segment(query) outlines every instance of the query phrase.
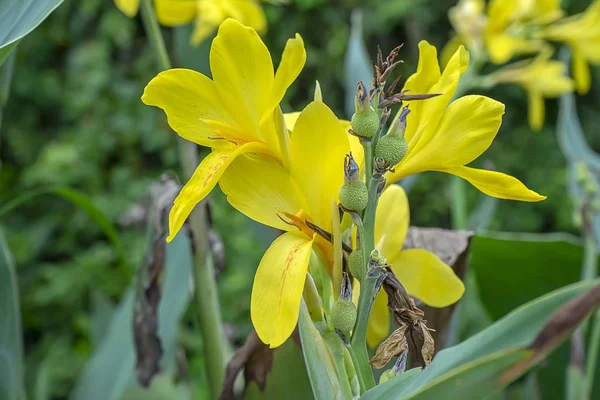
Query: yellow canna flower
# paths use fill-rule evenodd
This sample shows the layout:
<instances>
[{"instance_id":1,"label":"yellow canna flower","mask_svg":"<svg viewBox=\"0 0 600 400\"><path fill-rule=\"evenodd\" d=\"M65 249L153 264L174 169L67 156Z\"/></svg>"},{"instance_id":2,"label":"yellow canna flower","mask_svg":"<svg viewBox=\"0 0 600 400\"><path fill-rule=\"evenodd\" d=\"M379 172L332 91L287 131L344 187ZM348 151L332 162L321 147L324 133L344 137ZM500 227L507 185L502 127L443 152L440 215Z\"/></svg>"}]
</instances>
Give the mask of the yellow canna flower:
<instances>
[{"instance_id":1,"label":"yellow canna flower","mask_svg":"<svg viewBox=\"0 0 600 400\"><path fill-rule=\"evenodd\" d=\"M228 19L221 24L217 37L213 41L210 53L212 79L192 70L174 69L162 72L152 79L145 89L142 100L145 104L163 109L167 115L169 126L183 138L203 146L212 147L211 153L203 159L193 175L180 192L170 213L168 242L173 239L193 209L214 187L219 179L235 158L244 153L262 153L279 160L285 154L280 149L277 125L280 113L279 104L288 88L298 76L305 63L306 55L302 38L298 34L287 42L279 67L275 73L269 51L255 31L232 19Z\"/></svg>"},{"instance_id":2,"label":"yellow canna flower","mask_svg":"<svg viewBox=\"0 0 600 400\"><path fill-rule=\"evenodd\" d=\"M583 95L588 92L590 88L591 82L590 72L588 64L600 65L600 0L595 0L583 13L564 19L553 24L543 31L542 36L549 40L565 42L572 48L572 63L573 75L575 79L578 92Z\"/></svg>"},{"instance_id":3,"label":"yellow canna flower","mask_svg":"<svg viewBox=\"0 0 600 400\"><path fill-rule=\"evenodd\" d=\"M493 197L533 202L546 198L529 189L514 177L498 172L473 168L465 166L477 158L490 146L500 127L504 110L503 104L484 96L476 95L465 96L452 101L459 80L469 66L469 53L461 46L454 54L444 70L440 72L436 48L425 41L419 43L420 53L417 72L408 79L404 87L410 93L422 94L435 93L442 95L426 100L408 102L411 111L408 115L405 136L408 146L408 150L403 160L394 167L395 171L385 174L388 185L410 175L424 171L439 171L459 176L468 181L481 191Z\"/></svg>"},{"instance_id":4,"label":"yellow canna flower","mask_svg":"<svg viewBox=\"0 0 600 400\"><path fill-rule=\"evenodd\" d=\"M265 33L267 27L265 14L257 0L153 0L158 20L163 26L177 26L196 21L191 40L192 44L198 45L216 30L219 25L227 18L233 18L245 25L251 27L261 34ZM140 0L114 0L117 7L125 14L130 17L134 17L138 12Z\"/></svg>"},{"instance_id":5,"label":"yellow canna flower","mask_svg":"<svg viewBox=\"0 0 600 400\"><path fill-rule=\"evenodd\" d=\"M513 57L519 55L534 53L543 48L545 44L543 40L537 37L541 27L560 18L563 12L560 8L560 0L493 0L489 3L487 12L488 22L485 37L486 47L492 62L496 64L502 64L508 61Z\"/></svg>"},{"instance_id":6,"label":"yellow canna flower","mask_svg":"<svg viewBox=\"0 0 600 400\"><path fill-rule=\"evenodd\" d=\"M445 307L454 303L459 300L464 292L464 285L451 268L440 260L435 254L423 249L401 250L408 231L410 216L408 198L400 185L392 185L385 190L379 199L375 223L375 235L376 247L385 258L400 281L410 295L419 299L424 303L433 307ZM367 335L367 342L371 347L375 347L389 334L389 311L387 305L387 294L381 289L374 303L370 317Z\"/></svg>"},{"instance_id":7,"label":"yellow canna flower","mask_svg":"<svg viewBox=\"0 0 600 400\"><path fill-rule=\"evenodd\" d=\"M483 44L483 35L487 22L484 12L485 4L485 0L459 0L458 4L449 9L448 16L451 23L457 36L450 41L451 45L455 43L463 44L470 52L478 52L482 50ZM452 52L452 55L458 46L458 44Z\"/></svg>"},{"instance_id":8,"label":"yellow canna flower","mask_svg":"<svg viewBox=\"0 0 600 400\"><path fill-rule=\"evenodd\" d=\"M255 276L251 299L251 317L256 331L261 340L273 348L282 344L292 333L296 325L311 250L317 251L323 260L332 261L332 246L309 228L305 222L307 220L330 232L332 225L332 201L337 201L338 191L344 180L343 161L350 148L347 133L331 110L322 102L314 101L303 110L294 126L290 141L290 164L288 169L276 159L259 155L245 154L234 160L218 182L231 205L247 216L263 224L286 232L274 241L263 256Z\"/></svg>"},{"instance_id":9,"label":"yellow canna flower","mask_svg":"<svg viewBox=\"0 0 600 400\"><path fill-rule=\"evenodd\" d=\"M529 100L529 122L532 129L537 130L541 129L543 125L545 112L544 103L544 98L555 98L565 93L572 92L575 86L573 80L566 75L566 67L562 62L550 59L552 54L550 50L544 50L534 59L515 63L505 67L494 73L488 76L492 85L503 83L515 83L521 86L527 91Z\"/></svg>"}]
</instances>

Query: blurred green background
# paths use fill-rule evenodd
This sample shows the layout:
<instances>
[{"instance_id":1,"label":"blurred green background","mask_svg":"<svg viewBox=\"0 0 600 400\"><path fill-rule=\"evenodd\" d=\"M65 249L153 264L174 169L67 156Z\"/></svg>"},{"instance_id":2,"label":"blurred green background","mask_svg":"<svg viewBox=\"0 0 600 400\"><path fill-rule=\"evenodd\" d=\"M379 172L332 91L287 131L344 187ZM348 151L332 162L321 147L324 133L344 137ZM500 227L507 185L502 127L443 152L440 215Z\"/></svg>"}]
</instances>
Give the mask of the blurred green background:
<instances>
[{"instance_id":1,"label":"blurred green background","mask_svg":"<svg viewBox=\"0 0 600 400\"><path fill-rule=\"evenodd\" d=\"M49 185L69 186L87 194L118 227L130 266L137 266L142 261L146 240L143 226L126 221L132 207L140 201L151 183L167 170L177 171L176 135L169 129L162 111L144 106L139 99L145 85L157 72L140 19L127 19L110 0L68 0L18 46L11 92L0 133L0 206L34 188ZM94 349L93 330L100 304L115 305L131 282L134 271L123 265L100 229L81 210L60 198L45 194L12 211L1 220L17 268L25 344L27 389L33 393L39 384L41 365L52 366L43 370L47 393L54 398L65 398ZM379 44L384 53L403 42L401 74L406 77L416 69L417 43L425 38L441 49L452 32L446 14L455 0L293 0L286 6L265 5L270 30L264 38L277 64L286 40L297 31L303 35L308 55L306 67L285 98L284 111L300 110L311 100L316 79L321 83L324 100L340 117L349 118L345 111L345 56L350 34L351 11L359 7L364 13L364 35L369 53L374 58ZM522 89L513 86L497 88L486 94L507 104L503 125L493 146L478 162L492 161L496 169L512 174L549 199L541 203L500 202L489 229L516 232L580 232L573 222L573 206L566 190L565 161L555 136L557 101L547 101L546 123L542 132L532 132L527 123L527 97ZM263 252L276 233L258 227L228 205L218 189L211 196L214 229L223 238L225 258L219 277L221 304L232 342L240 345L251 328L249 317L249 298L254 272ZM439 172L422 175L409 193L413 225L450 227L448 178ZM208 42L196 49L187 45L189 27L164 31L177 66L187 66L208 73ZM598 103L600 99L600 69L593 69L593 90L577 100L579 115L591 146L600 150L600 132L597 128ZM190 376L203 376L201 347L194 325L193 312L189 309L181 327L180 341L188 356ZM584 0L568 1L568 13L580 12L589 2ZM469 186L468 201L473 208L481 195Z\"/></svg>"}]
</instances>

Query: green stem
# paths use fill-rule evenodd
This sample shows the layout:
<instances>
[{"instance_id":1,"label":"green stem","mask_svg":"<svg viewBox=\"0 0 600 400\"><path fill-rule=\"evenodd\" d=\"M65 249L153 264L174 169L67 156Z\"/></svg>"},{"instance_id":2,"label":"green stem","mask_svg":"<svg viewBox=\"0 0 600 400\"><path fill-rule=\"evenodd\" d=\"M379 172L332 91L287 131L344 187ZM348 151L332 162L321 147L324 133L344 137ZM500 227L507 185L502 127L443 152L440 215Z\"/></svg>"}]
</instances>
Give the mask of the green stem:
<instances>
[{"instance_id":1,"label":"green stem","mask_svg":"<svg viewBox=\"0 0 600 400\"><path fill-rule=\"evenodd\" d=\"M372 145L371 141L367 140L363 140L365 141L361 141L364 151L365 176L367 177L367 183L369 178L372 176L373 170L373 160Z\"/></svg>"},{"instance_id":2,"label":"green stem","mask_svg":"<svg viewBox=\"0 0 600 400\"><path fill-rule=\"evenodd\" d=\"M0 67L0 131L1 129L2 121L3 109L6 105L8 101L12 79L16 49L13 49L11 53L5 61Z\"/></svg>"},{"instance_id":3,"label":"green stem","mask_svg":"<svg viewBox=\"0 0 600 400\"><path fill-rule=\"evenodd\" d=\"M588 345L588 350L585 368L586 381L591 392L594 380L600 347L600 311L596 311L591 322L593 324L590 335ZM581 277L582 280L591 280L596 278L598 265L597 260L597 248L594 235L590 232L585 234L584 251L584 259ZM587 323L584 323L581 328L585 331Z\"/></svg>"},{"instance_id":4,"label":"green stem","mask_svg":"<svg viewBox=\"0 0 600 400\"><path fill-rule=\"evenodd\" d=\"M452 175L450 183L451 199L452 199L451 204L452 226L454 230L463 230L467 228L467 213L468 215L466 197L466 182L460 177Z\"/></svg>"},{"instance_id":5,"label":"green stem","mask_svg":"<svg viewBox=\"0 0 600 400\"><path fill-rule=\"evenodd\" d=\"M600 350L600 311L596 311L592 322L593 324L590 335L589 340L588 352L585 371L586 375L586 380L590 386L590 393L593 388L592 386L594 382L598 357Z\"/></svg>"},{"instance_id":6,"label":"green stem","mask_svg":"<svg viewBox=\"0 0 600 400\"><path fill-rule=\"evenodd\" d=\"M357 357L353 347L350 345L347 346L347 348L352 360L358 380L361 394L367 390L366 387L367 383L364 379L369 375L365 374L361 374L356 368L364 362ZM366 361L368 365L368 354ZM374 377L373 380L374 382Z\"/></svg>"},{"instance_id":7,"label":"green stem","mask_svg":"<svg viewBox=\"0 0 600 400\"><path fill-rule=\"evenodd\" d=\"M205 204L200 204L189 217L194 243L194 266L193 273L196 302L196 310L203 339L205 356L205 365L208 376L212 398L216 398L221 389L224 377L228 346L224 335L219 303L217 285L212 256L208 248L208 225ZM171 69L171 64L151 0L141 0L141 13L148 38L156 55L158 67L162 70ZM179 155L182 169L186 179L192 176L197 166L197 153L196 144L179 139L178 144Z\"/></svg>"}]
</instances>

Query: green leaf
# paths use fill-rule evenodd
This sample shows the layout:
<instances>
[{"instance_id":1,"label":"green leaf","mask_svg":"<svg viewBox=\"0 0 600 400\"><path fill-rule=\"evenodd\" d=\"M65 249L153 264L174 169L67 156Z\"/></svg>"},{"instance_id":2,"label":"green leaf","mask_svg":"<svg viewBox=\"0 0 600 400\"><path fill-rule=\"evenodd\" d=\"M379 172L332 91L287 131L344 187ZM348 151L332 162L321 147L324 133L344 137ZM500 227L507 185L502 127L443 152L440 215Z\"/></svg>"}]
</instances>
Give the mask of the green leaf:
<instances>
[{"instance_id":1,"label":"green leaf","mask_svg":"<svg viewBox=\"0 0 600 400\"><path fill-rule=\"evenodd\" d=\"M3 0L0 3L0 65L18 41L37 27L53 11L64 1L62 0Z\"/></svg>"},{"instance_id":2,"label":"green leaf","mask_svg":"<svg viewBox=\"0 0 600 400\"><path fill-rule=\"evenodd\" d=\"M356 92L358 80L362 81L366 86L372 80L373 70L372 62L370 58L363 39L362 16L362 12L358 10L354 10L351 19L351 31L348 46L346 52L344 64L345 72L344 84L345 92L345 110L348 117L353 116L355 109L354 99Z\"/></svg>"},{"instance_id":3,"label":"green leaf","mask_svg":"<svg viewBox=\"0 0 600 400\"><path fill-rule=\"evenodd\" d=\"M439 352L430 365L407 385L397 383L398 377L365 393L364 400L388 398L385 393L394 393L394 398L412 399L447 398L482 398L483 394L491 394L498 391L543 359L565 339L570 332L598 304L600 289L600 280L577 283L550 293L519 308L478 334L458 345Z\"/></svg>"},{"instance_id":4,"label":"green leaf","mask_svg":"<svg viewBox=\"0 0 600 400\"><path fill-rule=\"evenodd\" d=\"M24 379L23 350L22 328L18 285L14 263L1 230L0 233L0 399L13 400L25 400Z\"/></svg>"},{"instance_id":5,"label":"green leaf","mask_svg":"<svg viewBox=\"0 0 600 400\"><path fill-rule=\"evenodd\" d=\"M85 368L69 398L73 400L108 400L119 399L127 390L135 385L135 353L132 328L133 320L134 287L127 291L116 311L102 343ZM185 235L178 235L167 247L165 274L161 300L158 313L158 332L164 351L163 370L168 370L169 365L173 365L177 341L177 334L179 322L188 305L191 298L190 288L192 265L192 258L189 240Z\"/></svg>"},{"instance_id":6,"label":"green leaf","mask_svg":"<svg viewBox=\"0 0 600 400\"><path fill-rule=\"evenodd\" d=\"M71 202L76 206L88 214L88 215L98 226L102 230L109 240L118 254L120 261L124 266L128 265L124 250L117 232L111 221L108 218L99 208L95 206L92 199L81 192L67 187L53 186L31 190L10 201L0 208L0 219L5 215L27 202L48 194L53 194Z\"/></svg>"}]
</instances>

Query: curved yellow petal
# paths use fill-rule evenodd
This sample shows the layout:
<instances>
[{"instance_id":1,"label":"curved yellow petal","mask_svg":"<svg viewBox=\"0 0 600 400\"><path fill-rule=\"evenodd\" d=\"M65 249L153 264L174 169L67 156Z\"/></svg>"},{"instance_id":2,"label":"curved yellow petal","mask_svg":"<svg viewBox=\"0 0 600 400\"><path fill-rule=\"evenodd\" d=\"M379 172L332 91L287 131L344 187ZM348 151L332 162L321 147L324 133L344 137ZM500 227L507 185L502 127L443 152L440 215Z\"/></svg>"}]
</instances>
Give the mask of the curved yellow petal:
<instances>
[{"instance_id":1,"label":"curved yellow petal","mask_svg":"<svg viewBox=\"0 0 600 400\"><path fill-rule=\"evenodd\" d=\"M245 26L233 19L226 19L220 26L216 37L213 41L210 54L210 60L211 72L220 97L239 125L247 131L258 133L259 123L264 113L272 114L273 109L266 110L270 98L265 93L270 93L274 82L274 72L270 54L267 48L254 29Z\"/></svg>"},{"instance_id":2,"label":"curved yellow petal","mask_svg":"<svg viewBox=\"0 0 600 400\"><path fill-rule=\"evenodd\" d=\"M250 218L262 224L286 231L297 229L285 223L277 216L278 212L282 211L294 214L302 209L306 210L307 206L302 193L296 182L292 179L288 171L280 164L271 158L260 155L244 154L237 158L228 168L219 181L220 188L225 193L230 204L239 211Z\"/></svg>"},{"instance_id":3,"label":"curved yellow petal","mask_svg":"<svg viewBox=\"0 0 600 400\"><path fill-rule=\"evenodd\" d=\"M402 187L398 185L391 185L382 193L377 206L375 225L375 240L376 246L383 256L389 259L396 257L403 245L408 229L410 218L409 206L406 194Z\"/></svg>"},{"instance_id":4,"label":"curved yellow petal","mask_svg":"<svg viewBox=\"0 0 600 400\"><path fill-rule=\"evenodd\" d=\"M573 76L576 83L576 87L579 94L582 95L586 94L589 90L591 86L591 80L590 69L584 56L582 55L580 50L573 46L572 62Z\"/></svg>"},{"instance_id":5,"label":"curved yellow petal","mask_svg":"<svg viewBox=\"0 0 600 400\"><path fill-rule=\"evenodd\" d=\"M442 68L445 68L451 58L459 48L461 45L465 45L459 36L454 36L446 43L442 49L440 56L440 64Z\"/></svg>"},{"instance_id":6,"label":"curved yellow petal","mask_svg":"<svg viewBox=\"0 0 600 400\"><path fill-rule=\"evenodd\" d=\"M196 205L210 193L227 168L236 157L245 152L258 152L265 149L264 145L255 142L246 144L241 146L231 146L227 148L215 149L208 155L204 158L188 182L184 186L175 200L169 215L169 235L166 240L170 242L178 232Z\"/></svg>"},{"instance_id":7,"label":"curved yellow petal","mask_svg":"<svg viewBox=\"0 0 600 400\"><path fill-rule=\"evenodd\" d=\"M515 200L529 202L536 202L544 200L546 197L539 194L529 189L521 182L517 179L509 175L499 172L473 168L463 166L443 171L451 174L459 176L468 181L482 192L490 196L502 199Z\"/></svg>"},{"instance_id":8,"label":"curved yellow petal","mask_svg":"<svg viewBox=\"0 0 600 400\"><path fill-rule=\"evenodd\" d=\"M265 34L267 27L266 17L258 1L254 0L220 0L220 6L227 15L241 22L241 23L254 29L260 34Z\"/></svg>"},{"instance_id":9,"label":"curved yellow petal","mask_svg":"<svg viewBox=\"0 0 600 400\"><path fill-rule=\"evenodd\" d=\"M186 24L194 20L198 12L197 1L195 0L154 0L154 4L158 21L161 25L170 26L177 26Z\"/></svg>"},{"instance_id":10,"label":"curved yellow petal","mask_svg":"<svg viewBox=\"0 0 600 400\"><path fill-rule=\"evenodd\" d=\"M313 240L308 238L303 233L287 232L275 240L267 250L260 263L254 279L251 300L251 318L257 334L261 340L271 348L275 348L283 344L292 333L297 323L301 299L306 277Z\"/></svg>"},{"instance_id":11,"label":"curved yellow petal","mask_svg":"<svg viewBox=\"0 0 600 400\"><path fill-rule=\"evenodd\" d=\"M135 16L136 16L137 13L139 9L139 0L114 0L115 4L119 10L125 14L127 16L131 18Z\"/></svg>"},{"instance_id":12,"label":"curved yellow petal","mask_svg":"<svg viewBox=\"0 0 600 400\"><path fill-rule=\"evenodd\" d=\"M464 292L464 286L462 281L457 277L452 268L445 264L434 254L426 250L420 249L411 249L400 252L397 258L387 261L392 263L392 269L409 294L419 299L429 306L436 307L445 307L454 303L459 300Z\"/></svg>"},{"instance_id":13,"label":"curved yellow petal","mask_svg":"<svg viewBox=\"0 0 600 400\"><path fill-rule=\"evenodd\" d=\"M437 129L430 137L426 144L421 140L418 151L409 152L400 164L396 166L395 171L386 177L390 183L419 172L443 169L465 165L473 161L489 148L495 137L501 125L505 108L503 104L488 97L477 95L468 95L460 98L452 102L446 110Z\"/></svg>"},{"instance_id":14,"label":"curved yellow petal","mask_svg":"<svg viewBox=\"0 0 600 400\"><path fill-rule=\"evenodd\" d=\"M338 193L344 179L343 165L345 156L350 150L347 134L343 129L341 123L330 109L322 102L311 102L302 112L295 124L290 143L291 164L290 171L293 178L298 184L305 195L308 206L308 211L315 223L325 229L331 225L331 201L338 198Z\"/></svg>"},{"instance_id":15,"label":"curved yellow petal","mask_svg":"<svg viewBox=\"0 0 600 400\"><path fill-rule=\"evenodd\" d=\"M286 125L286 126L289 131L293 131L295 125L300 115L300 112L293 112L289 113L284 113L284 118Z\"/></svg>"},{"instance_id":16,"label":"curved yellow petal","mask_svg":"<svg viewBox=\"0 0 600 400\"><path fill-rule=\"evenodd\" d=\"M535 91L528 91L528 117L530 126L533 130L538 131L543 127L544 120L545 114L545 107L544 100L543 96L539 93Z\"/></svg>"},{"instance_id":17,"label":"curved yellow petal","mask_svg":"<svg viewBox=\"0 0 600 400\"><path fill-rule=\"evenodd\" d=\"M373 304L371 313L369 317L367 332L367 343L369 347L376 348L382 340L386 338L388 335L390 327L390 313L387 305L388 299L387 295L383 289L381 289L378 294Z\"/></svg>"},{"instance_id":18,"label":"curved yellow petal","mask_svg":"<svg viewBox=\"0 0 600 400\"><path fill-rule=\"evenodd\" d=\"M155 106L164 110L167 115L168 122L172 129L185 139L207 147L223 147L230 144L225 140L215 140L210 138L222 136L215 132L205 120L217 120L225 130L227 125L235 126L236 123L220 100L213 82L207 77L195 71L186 69L171 69L160 73L147 84L141 99L146 105ZM245 135L241 138L245 141L253 140L252 136ZM244 132L240 131L233 136L239 136Z\"/></svg>"}]
</instances>

